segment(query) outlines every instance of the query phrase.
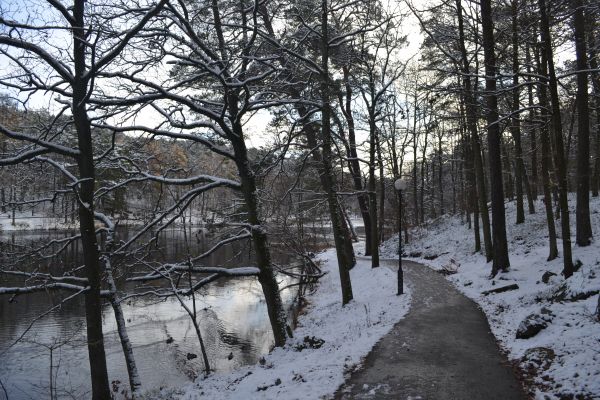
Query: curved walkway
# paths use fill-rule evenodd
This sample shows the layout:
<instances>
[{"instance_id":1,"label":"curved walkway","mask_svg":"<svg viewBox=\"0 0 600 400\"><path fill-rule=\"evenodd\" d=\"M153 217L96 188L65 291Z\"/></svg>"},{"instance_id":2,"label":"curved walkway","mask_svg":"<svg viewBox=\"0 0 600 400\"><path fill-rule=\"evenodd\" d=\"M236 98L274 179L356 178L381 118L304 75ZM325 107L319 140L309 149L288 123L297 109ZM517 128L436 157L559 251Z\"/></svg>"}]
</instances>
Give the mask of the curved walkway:
<instances>
[{"instance_id":1,"label":"curved walkway","mask_svg":"<svg viewBox=\"0 0 600 400\"><path fill-rule=\"evenodd\" d=\"M476 304L457 291L443 276L420 264L403 260L405 280L410 286L413 298L411 309L404 319L397 323L388 334L377 343L367 357L361 369L353 373L336 393L335 399L462 400L502 400L527 399L506 358L502 356L491 332L485 316ZM397 263L386 261L382 265L397 269Z\"/></svg>"}]
</instances>

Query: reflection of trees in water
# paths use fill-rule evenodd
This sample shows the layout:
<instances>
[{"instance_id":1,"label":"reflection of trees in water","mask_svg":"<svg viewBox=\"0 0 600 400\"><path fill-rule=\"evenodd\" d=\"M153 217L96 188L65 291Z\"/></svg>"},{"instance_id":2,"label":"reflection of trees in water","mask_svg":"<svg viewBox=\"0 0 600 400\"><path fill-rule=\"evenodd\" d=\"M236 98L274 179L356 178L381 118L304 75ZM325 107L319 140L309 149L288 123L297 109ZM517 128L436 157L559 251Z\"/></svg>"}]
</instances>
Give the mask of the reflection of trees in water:
<instances>
[{"instance_id":1,"label":"reflection of trees in water","mask_svg":"<svg viewBox=\"0 0 600 400\"><path fill-rule=\"evenodd\" d=\"M66 246L61 241L79 234L73 231L12 231L0 233L0 258L8 263L11 254L22 253L28 253L27 257L19 259L21 269L38 268L43 272L54 273L61 273L66 270L79 266L82 262L82 248L79 240L74 240ZM194 235L179 229L168 229L159 233L158 240L150 246L144 247L142 252L136 251L136 257L152 262L180 262L185 259L189 251L192 256L203 253L229 234L229 232L220 232L210 233L197 240ZM254 260L253 247L250 240L241 240L224 246L202 261L206 266L221 266L230 267L242 264L252 264ZM136 232L132 227L117 228L117 236L119 240L126 240ZM136 270L126 267L133 262L133 258L123 258L117 263L126 273ZM284 252L275 253L273 259L279 263L289 262L290 256ZM41 252L35 251L52 241L60 242L46 248ZM45 255L54 253L60 249L60 254L53 257L45 257ZM154 235L148 232L143 239L149 239Z\"/></svg>"},{"instance_id":2,"label":"reflection of trees in water","mask_svg":"<svg viewBox=\"0 0 600 400\"><path fill-rule=\"evenodd\" d=\"M85 389L77 382L73 384L73 375L76 381L81 378L71 373L73 365L86 360L79 355L86 350L86 342L83 329L85 325L83 320L72 321L68 326L58 323L54 323L42 330L33 330L31 334L19 342L17 347L10 349L8 353L2 353L5 359L12 355L16 362L9 360L0 364L8 369L4 371L3 377L8 385L10 396L6 395L6 399L15 397L15 392L23 394L25 398L48 398L52 399L67 398L85 398ZM15 371L26 371L26 376L19 376Z\"/></svg>"},{"instance_id":3,"label":"reflection of trees in water","mask_svg":"<svg viewBox=\"0 0 600 400\"><path fill-rule=\"evenodd\" d=\"M58 381L62 358L62 354L61 349L66 346L85 346L85 340L82 340L82 330L84 326L83 321L78 321L78 323L69 327L70 329L61 329L59 335L39 342L35 337L23 340L24 343L28 343L43 348L42 353L48 354L48 382L37 385L41 389L41 393L48 393L51 399L56 399L67 396L75 396L72 390L64 389L70 386L69 374L65 374L63 378L66 382ZM58 325L62 328L64 326Z\"/></svg>"},{"instance_id":4,"label":"reflection of trees in water","mask_svg":"<svg viewBox=\"0 0 600 400\"><path fill-rule=\"evenodd\" d=\"M224 278L207 286L197 293L199 322L213 369L226 372L240 365L255 364L262 353L269 350L273 342L260 286L254 277L242 278ZM193 376L203 369L198 343L191 321L175 301L146 297L129 299L124 304L131 336L140 364L154 365L168 363L159 377L151 376L160 381L165 373L182 376ZM27 296L19 296L14 303L0 302L0 352L3 345L20 333L33 318L47 309L49 305L59 304L69 293L51 291L33 293ZM83 297L68 302L36 324L36 340L47 343L53 337L66 337L84 320ZM203 253L221 236L209 234L201 240L191 239L186 246L183 233L177 230L168 230L161 234L156 246L146 253L149 259L161 262L178 259L190 249L194 253ZM61 350L61 373L68 372L69 382L61 378L61 386L80 394L87 386L85 371L77 361L85 358L85 342L81 334L65 349ZM60 256L49 259L34 256L26 260L28 269L51 272L77 267L81 261L81 247L77 240L63 250ZM241 241L222 248L203 261L208 266L248 266L253 264L251 241ZM45 232L9 232L0 239L3 247L35 249L47 242L72 237L72 232L49 231ZM105 314L105 323L109 324L105 334L107 348L117 349L119 345L115 327L110 325L111 317ZM32 379L47 379L47 365L27 372L23 369L21 378L29 384ZM18 352L0 357L0 364L11 365L22 365ZM118 286L128 289L124 284L124 277L135 270L120 267L123 275L119 277ZM274 257L281 263L289 260L289 254L278 254ZM130 229L119 229L120 237L128 237ZM199 354L198 358L187 360L187 353ZM34 392L23 394L25 398L38 397ZM167 337L174 337L174 342L166 344ZM44 356L46 352L39 349L35 353ZM110 363L122 361L111 356ZM117 378L123 382L127 380L124 375ZM120 365L112 365L111 370L119 369ZM126 265L126 261L121 260L120 265ZM151 386L153 381L146 381Z\"/></svg>"}]
</instances>

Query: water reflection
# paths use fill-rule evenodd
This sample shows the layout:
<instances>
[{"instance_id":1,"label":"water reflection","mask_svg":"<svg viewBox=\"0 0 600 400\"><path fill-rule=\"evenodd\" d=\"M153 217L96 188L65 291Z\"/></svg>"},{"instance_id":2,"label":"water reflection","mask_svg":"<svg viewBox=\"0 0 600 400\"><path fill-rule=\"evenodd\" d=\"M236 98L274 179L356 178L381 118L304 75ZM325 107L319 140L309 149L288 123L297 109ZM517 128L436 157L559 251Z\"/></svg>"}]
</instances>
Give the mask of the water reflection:
<instances>
[{"instance_id":1,"label":"water reflection","mask_svg":"<svg viewBox=\"0 0 600 400\"><path fill-rule=\"evenodd\" d=\"M12 400L49 398L50 382L57 388L56 395L60 398L86 398L89 394L89 370L85 337L83 297L66 303L34 324L21 342L7 350L8 346L27 330L34 319L62 299L65 294L50 292L17 297L14 302L9 303L7 295L0 298L0 377ZM256 362L273 344L267 312L260 285L254 277L230 279L222 279L202 289L196 297L200 326L212 368L218 371L227 371L242 365ZM203 369L199 343L191 320L175 298L158 301L154 298L143 297L129 300L123 304L129 335L134 347L134 352L144 388L153 388L180 385L196 377ZM106 353L110 380L115 382L115 386L127 387L127 373L111 307L106 305L104 309L103 327L106 343ZM207 261L205 265L251 265L252 257L248 243L239 243L234 246L222 248ZM188 249L179 232L166 232L160 242L160 248L152 257L167 262ZM67 233L15 233L10 241L31 242L64 237ZM79 249L73 248L60 261L65 265L76 263ZM296 288L281 292L286 309L291 308ZM196 253L210 244L200 241L192 244ZM279 276L282 287L292 283L288 277ZM277 262L288 262L286 254L276 254ZM191 299L186 299L187 303L191 306Z\"/></svg>"}]
</instances>

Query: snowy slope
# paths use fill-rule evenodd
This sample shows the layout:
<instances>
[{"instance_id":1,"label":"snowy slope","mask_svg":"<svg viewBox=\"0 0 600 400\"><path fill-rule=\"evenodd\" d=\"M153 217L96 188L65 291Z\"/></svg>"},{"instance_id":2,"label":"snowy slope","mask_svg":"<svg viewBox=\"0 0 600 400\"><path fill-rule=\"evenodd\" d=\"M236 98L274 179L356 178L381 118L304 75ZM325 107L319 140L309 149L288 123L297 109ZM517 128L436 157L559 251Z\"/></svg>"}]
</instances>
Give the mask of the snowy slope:
<instances>
[{"instance_id":1,"label":"snowy slope","mask_svg":"<svg viewBox=\"0 0 600 400\"><path fill-rule=\"evenodd\" d=\"M329 250L320 255L323 270L328 272L319 282L316 292L308 297L308 305L299 318L299 325L294 332L295 338L284 348L279 348L265 356L265 363L245 367L228 374L212 374L207 379L201 378L184 389L182 399L310 399L329 398L344 381L344 375L356 368L378 340L392 328L394 324L406 314L410 305L410 287L404 296L396 296L396 274L388 268L381 267L374 270L370 268L370 261L359 260L357 265L351 272L354 300L342 308L337 262L334 250ZM180 397L163 391L163 397Z\"/></svg>"},{"instance_id":2,"label":"snowy slope","mask_svg":"<svg viewBox=\"0 0 600 400\"><path fill-rule=\"evenodd\" d=\"M15 222L13 225L12 215L9 213L0 213L0 233L12 231L35 230L75 229L79 226L76 223L64 222L64 218L58 218L42 216L39 215L33 216L28 211L23 213L16 213Z\"/></svg>"},{"instance_id":3,"label":"snowy slope","mask_svg":"<svg viewBox=\"0 0 600 400\"><path fill-rule=\"evenodd\" d=\"M521 367L524 379L535 398L544 399L567 398L600 399L600 322L594 318L600 286L600 239L586 247L573 246L573 260L579 260L581 267L570 279L564 280L560 274L562 267L562 257L548 263L547 229L543 202L539 201L536 205L537 215L527 215L525 224L515 225L515 203L506 204L506 214L511 270L490 280L491 264L480 254L473 254L474 245L473 232L456 216L444 217L412 232L409 244L403 249L408 258L428 265L437 270L452 264L459 264L458 273L447 277L460 290L479 304L486 314L493 332L512 360ZM516 333L521 321L533 314L535 320L545 319L547 327L529 339L516 339ZM597 238L600 237L600 199L594 197L591 202L592 228ZM384 256L393 257L397 254L397 236L382 245ZM497 294L483 295L483 291L516 283L520 289ZM575 197L570 199L571 210L572 236L575 232L574 215ZM551 276L543 283L542 276L548 271L557 275ZM560 233L560 221L556 221L556 228ZM558 249L560 254L562 244L559 237Z\"/></svg>"}]
</instances>

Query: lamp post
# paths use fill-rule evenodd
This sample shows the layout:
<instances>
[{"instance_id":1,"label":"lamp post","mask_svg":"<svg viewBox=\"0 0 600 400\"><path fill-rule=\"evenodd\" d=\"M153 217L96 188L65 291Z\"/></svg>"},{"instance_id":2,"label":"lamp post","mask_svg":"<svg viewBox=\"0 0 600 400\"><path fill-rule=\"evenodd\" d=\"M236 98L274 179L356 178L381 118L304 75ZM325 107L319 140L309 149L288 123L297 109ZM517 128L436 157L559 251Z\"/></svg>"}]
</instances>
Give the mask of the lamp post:
<instances>
[{"instance_id":1,"label":"lamp post","mask_svg":"<svg viewBox=\"0 0 600 400\"><path fill-rule=\"evenodd\" d=\"M407 185L406 182L399 178L394 183L395 188L398 192L399 203L398 208L398 290L397 295L400 295L404 293L403 288L403 279L402 256L402 247L401 232L402 210L402 191L405 190Z\"/></svg>"}]
</instances>

